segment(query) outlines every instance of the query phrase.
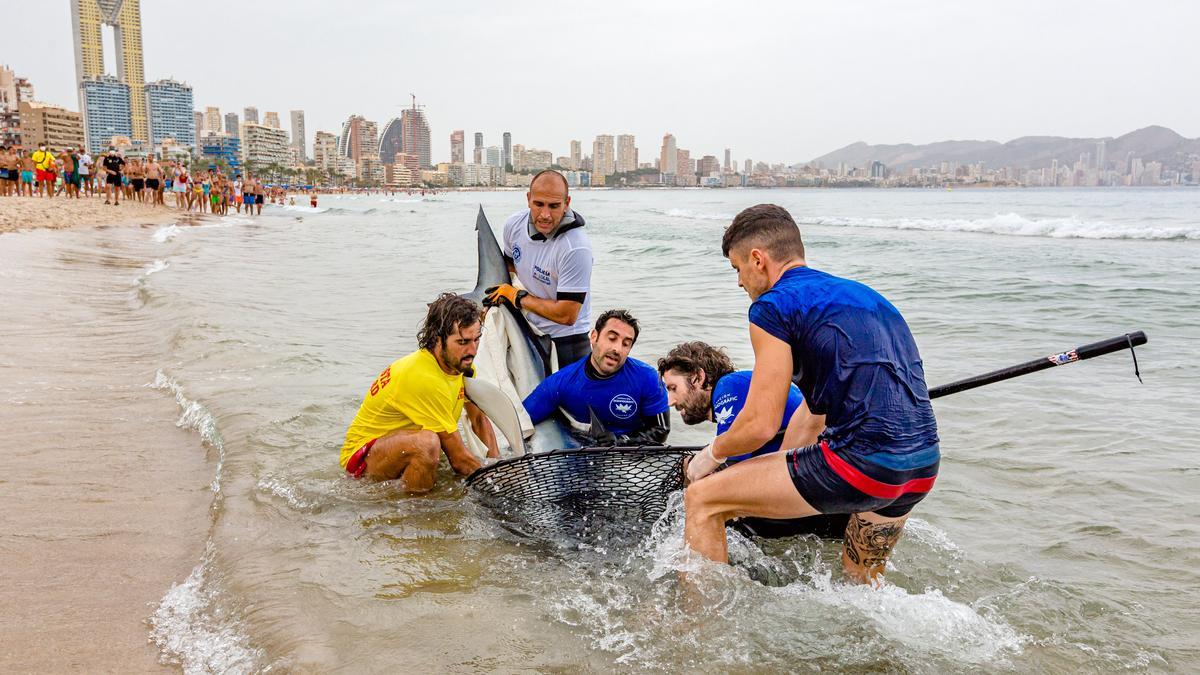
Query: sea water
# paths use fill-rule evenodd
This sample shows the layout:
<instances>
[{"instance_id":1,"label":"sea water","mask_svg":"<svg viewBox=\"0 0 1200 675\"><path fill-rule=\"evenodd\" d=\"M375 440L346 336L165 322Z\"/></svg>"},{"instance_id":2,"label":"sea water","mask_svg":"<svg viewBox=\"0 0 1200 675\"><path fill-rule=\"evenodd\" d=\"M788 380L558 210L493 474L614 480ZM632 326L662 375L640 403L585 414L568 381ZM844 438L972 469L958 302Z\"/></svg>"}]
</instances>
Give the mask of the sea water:
<instances>
[{"instance_id":1,"label":"sea water","mask_svg":"<svg viewBox=\"0 0 1200 675\"><path fill-rule=\"evenodd\" d=\"M146 384L179 403L179 426L195 430L195 444L170 451L208 453L213 497L205 554L153 610L149 633L167 661L191 672L310 670L471 672L656 670L702 672L829 670L922 672L1134 670L1193 672L1200 668L1200 527L1197 395L1200 384L1200 189L1016 190L581 190L572 196L594 246L593 308L627 307L643 325L633 356L651 363L678 342L700 339L725 348L739 367L751 367L746 297L719 248L722 230L740 209L764 201L786 206L802 227L810 266L868 283L889 298L910 322L932 386L1135 330L1145 330L1151 342L1137 351L1143 382L1136 380L1128 351L936 400L944 457L936 489L914 512L880 589L848 585L841 579L838 543L806 538L762 542L732 536L732 567L698 561L684 550L679 497L639 543L561 545L522 537L500 526L444 465L432 494L413 497L394 484L352 481L336 465L343 434L375 372L412 349L426 304L442 291L468 291L475 280L474 216L481 203L495 228L525 204L522 192L322 196L319 209L265 207L262 216L233 216L199 227L105 230L108 252L130 260L112 273L131 274L127 312L138 314L165 342L161 368ZM714 427L687 427L673 417L671 443L703 444ZM700 596L680 591L678 571L698 571ZM64 233L84 244L99 233ZM55 266L96 264L63 258Z\"/></svg>"}]
</instances>

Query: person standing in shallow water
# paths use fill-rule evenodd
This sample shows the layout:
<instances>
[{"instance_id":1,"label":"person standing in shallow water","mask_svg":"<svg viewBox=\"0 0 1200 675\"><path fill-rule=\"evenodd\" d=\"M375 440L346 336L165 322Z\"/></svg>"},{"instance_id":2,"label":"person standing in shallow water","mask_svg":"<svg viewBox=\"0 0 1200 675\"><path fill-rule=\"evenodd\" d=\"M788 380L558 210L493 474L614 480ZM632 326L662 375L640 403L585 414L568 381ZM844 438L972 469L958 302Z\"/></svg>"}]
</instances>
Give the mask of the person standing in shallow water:
<instances>
[{"instance_id":1,"label":"person standing in shallow water","mask_svg":"<svg viewBox=\"0 0 1200 675\"><path fill-rule=\"evenodd\" d=\"M738 283L753 300L749 313L750 335L756 361L745 405L728 430L691 458L686 471L690 484L685 491L685 541L692 550L714 561L728 561L725 522L743 516L783 519L842 513L850 515L843 542L842 566L849 579L864 582L879 580L912 508L931 491L940 463L939 437L919 353L906 322L895 307L870 287L807 267L800 231L786 209L765 203L742 211L724 233L722 251L738 274ZM789 422L782 447L795 449L750 458L714 474L727 459L759 448L777 432L793 374L805 400Z\"/></svg>"},{"instance_id":2,"label":"person standing in shallow water","mask_svg":"<svg viewBox=\"0 0 1200 675\"><path fill-rule=\"evenodd\" d=\"M431 303L418 334L419 349L394 362L377 376L369 388L347 432L339 457L340 466L352 476L384 480L403 478L408 492L426 492L433 487L441 454L445 454L454 470L465 477L481 467L480 461L466 446L458 431L458 422L465 407L473 432L488 446L488 457L500 457L492 423L465 395L464 376L473 376L473 364L482 331L482 310L475 302L452 293L444 293Z\"/></svg>"},{"instance_id":3,"label":"person standing in shallow water","mask_svg":"<svg viewBox=\"0 0 1200 675\"><path fill-rule=\"evenodd\" d=\"M509 217L504 226L502 248L510 270L526 289L522 291L507 283L488 289L484 304L491 307L504 302L525 311L531 324L553 340L560 370L590 354L591 306L590 288L593 260L590 238L583 232L584 218L570 207L569 187L565 178L556 171L546 170L534 176L527 194L527 208Z\"/></svg>"}]
</instances>

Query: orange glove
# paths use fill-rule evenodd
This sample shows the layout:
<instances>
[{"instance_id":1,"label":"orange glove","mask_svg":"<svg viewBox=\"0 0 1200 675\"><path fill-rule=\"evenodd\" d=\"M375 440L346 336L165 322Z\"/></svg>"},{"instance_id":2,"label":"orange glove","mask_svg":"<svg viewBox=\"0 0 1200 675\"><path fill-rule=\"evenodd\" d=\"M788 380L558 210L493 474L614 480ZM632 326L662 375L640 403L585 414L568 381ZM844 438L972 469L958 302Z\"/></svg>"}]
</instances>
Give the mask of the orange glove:
<instances>
[{"instance_id":1,"label":"orange glove","mask_svg":"<svg viewBox=\"0 0 1200 675\"><path fill-rule=\"evenodd\" d=\"M486 296L483 301L483 305L491 307L499 306L502 301L506 301L514 307L518 307L517 301L518 291L515 287L509 284L503 284L485 289Z\"/></svg>"}]
</instances>

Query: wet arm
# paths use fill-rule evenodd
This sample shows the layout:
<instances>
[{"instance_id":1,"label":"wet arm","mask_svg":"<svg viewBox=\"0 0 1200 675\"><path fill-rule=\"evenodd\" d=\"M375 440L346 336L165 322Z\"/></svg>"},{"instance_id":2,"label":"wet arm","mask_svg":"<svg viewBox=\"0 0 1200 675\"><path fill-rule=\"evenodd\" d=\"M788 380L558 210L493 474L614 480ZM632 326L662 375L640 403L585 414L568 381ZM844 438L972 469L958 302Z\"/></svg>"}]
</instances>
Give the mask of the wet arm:
<instances>
[{"instance_id":1,"label":"wet arm","mask_svg":"<svg viewBox=\"0 0 1200 675\"><path fill-rule=\"evenodd\" d=\"M549 320L562 325L572 325L577 321L583 303L571 300L551 300L537 297L531 294L525 297L521 303L521 308L543 317Z\"/></svg>"},{"instance_id":2,"label":"wet arm","mask_svg":"<svg viewBox=\"0 0 1200 675\"><path fill-rule=\"evenodd\" d=\"M454 430L450 432L439 432L438 436L443 450L455 471L461 475L468 475L482 467L478 458L467 449L458 431Z\"/></svg>"},{"instance_id":3,"label":"wet arm","mask_svg":"<svg viewBox=\"0 0 1200 675\"><path fill-rule=\"evenodd\" d=\"M806 400L796 410L790 420L780 448L786 450L808 446L816 443L819 435L825 429L825 416L812 414Z\"/></svg>"},{"instance_id":4,"label":"wet arm","mask_svg":"<svg viewBox=\"0 0 1200 675\"><path fill-rule=\"evenodd\" d=\"M712 445L713 456L718 460L755 451L772 439L778 431L779 421L784 415L792 367L791 347L785 342L773 336L752 323L750 327L750 335L755 357L755 365L745 405L727 431L716 438Z\"/></svg>"}]
</instances>

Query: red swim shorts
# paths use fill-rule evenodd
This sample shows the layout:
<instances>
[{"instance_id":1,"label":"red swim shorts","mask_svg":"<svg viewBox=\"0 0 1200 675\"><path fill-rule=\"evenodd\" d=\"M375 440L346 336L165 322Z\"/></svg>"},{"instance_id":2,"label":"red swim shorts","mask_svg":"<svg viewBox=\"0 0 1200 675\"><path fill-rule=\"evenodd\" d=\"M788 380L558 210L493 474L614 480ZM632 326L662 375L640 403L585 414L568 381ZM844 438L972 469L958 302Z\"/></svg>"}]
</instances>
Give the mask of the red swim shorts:
<instances>
[{"instance_id":1,"label":"red swim shorts","mask_svg":"<svg viewBox=\"0 0 1200 675\"><path fill-rule=\"evenodd\" d=\"M356 478L360 478L364 475L366 468L366 462L369 452L373 446L379 439L375 438L362 445L348 460L346 466L346 471Z\"/></svg>"}]
</instances>

